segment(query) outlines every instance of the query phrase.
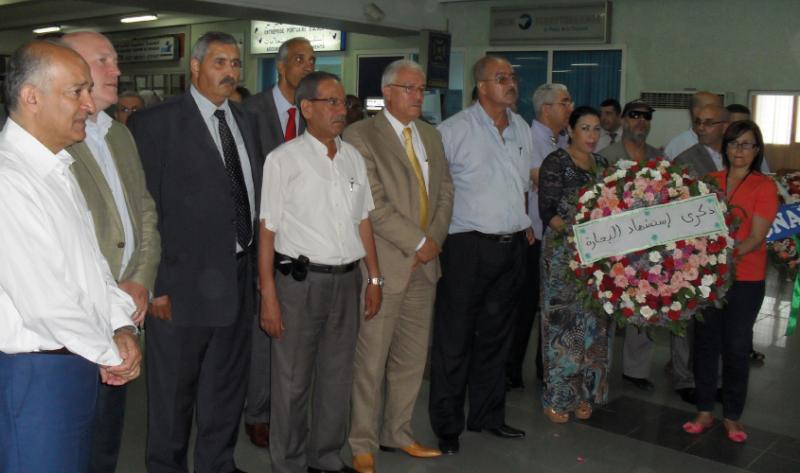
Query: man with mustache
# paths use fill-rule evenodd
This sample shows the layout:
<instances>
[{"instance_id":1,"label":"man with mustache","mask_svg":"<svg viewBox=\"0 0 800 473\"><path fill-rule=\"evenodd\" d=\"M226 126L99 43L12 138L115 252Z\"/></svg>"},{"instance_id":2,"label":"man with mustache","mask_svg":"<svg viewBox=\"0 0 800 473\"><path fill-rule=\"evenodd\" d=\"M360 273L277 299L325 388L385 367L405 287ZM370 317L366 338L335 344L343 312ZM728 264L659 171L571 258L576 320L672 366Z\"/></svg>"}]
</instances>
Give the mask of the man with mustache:
<instances>
[{"instance_id":1,"label":"man with mustache","mask_svg":"<svg viewBox=\"0 0 800 473\"><path fill-rule=\"evenodd\" d=\"M255 118L261 146L259 158L262 166L264 157L280 145L292 139L305 130L305 125L295 104L295 92L300 80L313 71L315 67L316 57L310 42L304 37L295 37L286 41L279 47L275 60L275 66L278 72L278 83L273 87L253 96L244 102L244 107ZM251 362L245 411L245 430L254 445L268 449L270 401L270 337L259 327L259 316L256 312L254 319Z\"/></svg>"},{"instance_id":2,"label":"man with mustache","mask_svg":"<svg viewBox=\"0 0 800 473\"><path fill-rule=\"evenodd\" d=\"M510 345L515 305L524 281L526 265L526 248L535 241L525 206L526 193L530 190L533 155L531 132L524 119L510 109L517 101L518 79L508 61L500 57L484 56L473 67L473 76L477 85L478 99L476 103L443 122L439 127L455 190L453 214L446 246L440 256L443 277L438 282L433 334L429 412L433 429L439 439L439 446L443 453L453 454L459 451L459 436L465 427L464 410L465 395L469 396L469 413L466 419L466 428L475 432L486 431L501 438L523 438L526 433L505 423L505 365Z\"/></svg>"},{"instance_id":3,"label":"man with mustache","mask_svg":"<svg viewBox=\"0 0 800 473\"><path fill-rule=\"evenodd\" d=\"M369 213L374 207L363 158L355 148L338 138L346 124L345 94L339 78L327 72L313 72L301 80L295 95L295 103L306 121L306 131L297 138L282 145L267 156L263 173L258 262L261 297L261 327L272 337L271 404L271 432L270 451L273 473L302 473L353 472L341 461L340 452L346 438L353 373L353 361L360 314L369 321L380 309L383 280L379 268ZM363 308L358 309L362 278L357 266L363 257L368 275ZM312 419L309 432L309 402Z\"/></svg>"},{"instance_id":4,"label":"man with mustache","mask_svg":"<svg viewBox=\"0 0 800 473\"><path fill-rule=\"evenodd\" d=\"M351 427L349 442L354 456L353 465L360 473L375 472L374 455L379 446L385 451L401 450L412 457L425 458L440 456L441 451L420 445L413 436L411 419L426 364L436 285L441 273L438 257L445 240L452 213L453 189L439 133L420 119L426 83L425 76L419 64L408 60L398 60L388 66L382 76L382 90L386 108L375 117L352 124L344 131L344 139L355 146L364 156L375 205L369 217L375 231L378 255L387 282L382 309L374 318L361 324L356 351ZM386 400L381 411L381 392L386 381Z\"/></svg>"},{"instance_id":5,"label":"man with mustache","mask_svg":"<svg viewBox=\"0 0 800 473\"><path fill-rule=\"evenodd\" d=\"M140 327L143 323L159 262L161 249L155 205L146 188L144 173L133 138L125 126L115 121L103 111L118 100L117 87L120 71L117 65L117 55L110 41L102 35L94 32L80 32L64 35L61 41L79 53L89 65L94 85L91 93L97 112L89 116L86 127L86 139L66 149L75 160L72 169L92 214L96 235L102 251L120 288L132 297L137 307L133 320ZM127 387L101 384L98 391L97 412L91 464L91 472L106 473L115 472L122 435Z\"/></svg>"},{"instance_id":6,"label":"man with mustache","mask_svg":"<svg viewBox=\"0 0 800 473\"><path fill-rule=\"evenodd\" d=\"M74 160L64 148L85 138L85 120L96 111L91 95L92 77L85 61L72 49L42 41L34 41L21 46L10 58L5 90L10 116L0 135L0 297L0 471L7 473L48 472L82 473L88 471L99 373L102 383L120 386L139 376L141 354L131 316L136 309L131 297L118 287L98 245L86 202L70 169Z\"/></svg>"},{"instance_id":7,"label":"man with mustache","mask_svg":"<svg viewBox=\"0 0 800 473\"><path fill-rule=\"evenodd\" d=\"M238 81L241 69L240 53L235 38L226 33L207 32L194 44L190 64L192 86L185 94L134 114L128 124L139 148L149 189L158 210L162 255L147 324L148 431L146 465L150 473L187 472L186 454L195 406L197 421L194 472L238 473L233 457L246 389L255 298L255 219L260 186L259 151L257 133L240 107L228 100Z\"/></svg>"}]
</instances>

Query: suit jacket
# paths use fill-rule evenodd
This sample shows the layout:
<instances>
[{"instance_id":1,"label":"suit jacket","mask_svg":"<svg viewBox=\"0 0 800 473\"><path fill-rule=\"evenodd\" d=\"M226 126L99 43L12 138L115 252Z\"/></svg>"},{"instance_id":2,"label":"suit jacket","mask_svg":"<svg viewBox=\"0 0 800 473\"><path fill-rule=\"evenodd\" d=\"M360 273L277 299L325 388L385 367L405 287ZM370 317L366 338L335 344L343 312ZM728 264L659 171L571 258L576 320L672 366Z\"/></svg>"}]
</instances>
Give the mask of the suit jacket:
<instances>
[{"instance_id":1,"label":"suit jacket","mask_svg":"<svg viewBox=\"0 0 800 473\"><path fill-rule=\"evenodd\" d=\"M135 249L119 281L133 280L152 291L160 259L161 249L160 237L157 228L157 215L154 202L146 188L145 178L136 145L128 129L114 120L105 138L108 145L121 182L126 204L133 228L135 242L126 242L122 222L109 186L101 169L85 142L79 142L66 149L76 161L71 168L79 184L92 215L101 252L106 259L115 278L119 276L125 244L136 244Z\"/></svg>"},{"instance_id":2,"label":"suit jacket","mask_svg":"<svg viewBox=\"0 0 800 473\"><path fill-rule=\"evenodd\" d=\"M678 155L673 162L688 167L690 172L696 177L702 177L710 173L718 170L713 160L706 149L704 145L698 143L694 145Z\"/></svg>"},{"instance_id":3,"label":"suit jacket","mask_svg":"<svg viewBox=\"0 0 800 473\"><path fill-rule=\"evenodd\" d=\"M243 104L244 108L251 116L252 121L255 123L261 146L260 155L260 160L262 167L266 156L276 148L285 142L284 138L285 134L280 121L273 95L273 86L263 91L248 98ZM301 115L299 120L298 137L305 129L305 123ZM299 108L297 113L300 113Z\"/></svg>"},{"instance_id":4,"label":"suit jacket","mask_svg":"<svg viewBox=\"0 0 800 473\"><path fill-rule=\"evenodd\" d=\"M173 324L188 326L227 326L234 322L241 302L243 311L254 312L254 277L255 251L251 251L249 273L244 290L245 299L240 302L237 275L235 206L223 160L191 94L187 93L136 113L128 123L139 149L149 191L155 201L162 244L162 256L153 296L169 295L171 299ZM230 103L234 118L243 137L252 169L257 217L260 198L261 172L257 134L242 109L236 103ZM255 244L257 225L253 220L253 240Z\"/></svg>"},{"instance_id":5,"label":"suit jacket","mask_svg":"<svg viewBox=\"0 0 800 473\"><path fill-rule=\"evenodd\" d=\"M454 190L440 135L435 128L420 120L415 121L429 163L429 218L427 234L420 227L420 206L417 180L413 168L409 162L403 145L385 115L385 111L370 119L358 121L345 129L342 138L356 147L364 157L375 207L370 213L370 220L374 230L378 258L385 281L385 292L399 292L405 289L409 281L417 246L424 236L432 238L441 249L447 234L452 214ZM432 283L436 282L441 274L438 258L421 268Z\"/></svg>"}]
</instances>

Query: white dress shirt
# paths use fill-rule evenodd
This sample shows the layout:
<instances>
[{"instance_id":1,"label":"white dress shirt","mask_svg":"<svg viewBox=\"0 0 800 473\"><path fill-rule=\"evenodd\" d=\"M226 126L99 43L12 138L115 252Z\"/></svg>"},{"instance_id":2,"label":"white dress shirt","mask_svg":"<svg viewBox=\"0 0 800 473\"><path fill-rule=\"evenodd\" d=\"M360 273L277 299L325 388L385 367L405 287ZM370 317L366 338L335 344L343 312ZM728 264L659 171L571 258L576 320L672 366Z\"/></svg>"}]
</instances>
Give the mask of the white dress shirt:
<instances>
[{"instance_id":1,"label":"white dress shirt","mask_svg":"<svg viewBox=\"0 0 800 473\"><path fill-rule=\"evenodd\" d=\"M204 122L207 126L214 142L220 154L220 159L224 162L224 154L219 133L219 121L214 114L218 109L225 111L225 119L230 129L237 147L248 197L251 219L255 219L255 202L254 185L252 175L252 171L246 147L238 126L227 99L218 107L205 97L192 85L190 91L199 109ZM236 245L236 251L240 253L243 249L237 240Z\"/></svg>"},{"instance_id":2,"label":"white dress shirt","mask_svg":"<svg viewBox=\"0 0 800 473\"><path fill-rule=\"evenodd\" d=\"M135 309L132 299L118 288L98 245L90 212L69 166L75 161L65 150L54 154L10 118L0 136L0 260L0 351L9 354L66 348L76 354L101 365L119 365L122 361L112 338L114 329L134 325L130 317Z\"/></svg>"},{"instance_id":3,"label":"white dress shirt","mask_svg":"<svg viewBox=\"0 0 800 473\"><path fill-rule=\"evenodd\" d=\"M550 154L558 149L567 149L569 139L567 135L563 133L556 136L549 127L534 119L531 125L532 145L533 147L531 169L536 169L540 168L545 158ZM539 215L538 194L538 187L532 185L528 195L528 214L531 220L534 234L537 240L541 240L543 236L544 226Z\"/></svg>"},{"instance_id":4,"label":"white dress shirt","mask_svg":"<svg viewBox=\"0 0 800 473\"><path fill-rule=\"evenodd\" d=\"M336 138L337 152L333 159L329 158L327 146L306 132L296 138L278 147L266 157L262 186L260 218L268 230L275 232L275 251L294 258L304 255L313 263L332 265L341 265L361 259L366 253L360 237L359 226L374 207L363 157L353 146Z\"/></svg>"},{"instance_id":5,"label":"white dress shirt","mask_svg":"<svg viewBox=\"0 0 800 473\"><path fill-rule=\"evenodd\" d=\"M118 170L108 144L105 138L112 124L112 118L103 111L98 113L96 121L86 120L86 137L85 142L103 174L112 194L123 228L125 245L123 249L120 271L115 277L120 280L133 254L136 245L133 227Z\"/></svg>"},{"instance_id":6,"label":"white dress shirt","mask_svg":"<svg viewBox=\"0 0 800 473\"><path fill-rule=\"evenodd\" d=\"M273 97L281 127L282 133L285 137L285 133L289 117L288 110L291 108L296 108L296 106L288 101L284 96L277 85L275 85L272 90ZM298 109L295 113L295 128L298 137L300 133L300 113Z\"/></svg>"},{"instance_id":7,"label":"white dress shirt","mask_svg":"<svg viewBox=\"0 0 800 473\"><path fill-rule=\"evenodd\" d=\"M724 169L724 163L723 158L721 153L708 146L703 145L705 149L708 153L714 163L717 171Z\"/></svg>"},{"instance_id":8,"label":"white dress shirt","mask_svg":"<svg viewBox=\"0 0 800 473\"><path fill-rule=\"evenodd\" d=\"M668 143L664 149L664 153L667 159L671 161L673 160L684 151L698 143L698 138L695 132L691 128L681 133L676 136Z\"/></svg>"},{"instance_id":9,"label":"white dress shirt","mask_svg":"<svg viewBox=\"0 0 800 473\"><path fill-rule=\"evenodd\" d=\"M405 148L405 137L403 132L405 128L411 128L412 132L412 143L416 156L421 168L426 188L429 192L429 166L426 152L418 131L413 121L404 126L401 122L391 115L388 110L384 110L387 119L397 135L404 150Z\"/></svg>"}]
</instances>

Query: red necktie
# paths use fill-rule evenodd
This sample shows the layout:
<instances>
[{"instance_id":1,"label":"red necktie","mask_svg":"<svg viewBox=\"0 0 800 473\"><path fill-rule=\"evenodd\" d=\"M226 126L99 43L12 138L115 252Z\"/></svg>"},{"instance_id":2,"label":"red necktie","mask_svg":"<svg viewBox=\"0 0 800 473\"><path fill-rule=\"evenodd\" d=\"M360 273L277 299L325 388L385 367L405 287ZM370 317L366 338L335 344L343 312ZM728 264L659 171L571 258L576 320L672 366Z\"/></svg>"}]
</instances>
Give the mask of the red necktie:
<instances>
[{"instance_id":1,"label":"red necktie","mask_svg":"<svg viewBox=\"0 0 800 473\"><path fill-rule=\"evenodd\" d=\"M295 118L297 108L292 107L288 109L289 118L286 126L285 135L285 141L287 142L296 137L297 136Z\"/></svg>"}]
</instances>

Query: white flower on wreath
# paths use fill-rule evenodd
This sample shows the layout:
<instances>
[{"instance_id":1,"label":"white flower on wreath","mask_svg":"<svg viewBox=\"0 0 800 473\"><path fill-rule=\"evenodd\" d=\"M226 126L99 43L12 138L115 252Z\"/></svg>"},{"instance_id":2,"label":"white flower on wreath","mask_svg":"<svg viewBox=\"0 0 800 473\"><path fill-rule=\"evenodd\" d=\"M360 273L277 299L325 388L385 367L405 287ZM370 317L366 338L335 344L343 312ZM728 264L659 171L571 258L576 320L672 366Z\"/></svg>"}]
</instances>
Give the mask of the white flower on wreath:
<instances>
[{"instance_id":1,"label":"white flower on wreath","mask_svg":"<svg viewBox=\"0 0 800 473\"><path fill-rule=\"evenodd\" d=\"M605 302L607 303L604 303L603 307L606 313L610 315L614 313L614 305L609 302Z\"/></svg>"},{"instance_id":2,"label":"white flower on wreath","mask_svg":"<svg viewBox=\"0 0 800 473\"><path fill-rule=\"evenodd\" d=\"M672 251L676 249L676 245L674 242L670 242L666 244L665 247L667 250Z\"/></svg>"},{"instance_id":3,"label":"white flower on wreath","mask_svg":"<svg viewBox=\"0 0 800 473\"><path fill-rule=\"evenodd\" d=\"M610 299L612 296L613 295L611 291L606 291L602 293L602 296L607 299Z\"/></svg>"},{"instance_id":4,"label":"white flower on wreath","mask_svg":"<svg viewBox=\"0 0 800 473\"><path fill-rule=\"evenodd\" d=\"M698 190L699 190L701 194L707 194L709 193L709 189L707 185L702 181L699 181L698 184Z\"/></svg>"},{"instance_id":5,"label":"white flower on wreath","mask_svg":"<svg viewBox=\"0 0 800 473\"><path fill-rule=\"evenodd\" d=\"M669 312L670 308L669 306L662 306L660 309L661 312L665 313Z\"/></svg>"},{"instance_id":6,"label":"white flower on wreath","mask_svg":"<svg viewBox=\"0 0 800 473\"><path fill-rule=\"evenodd\" d=\"M716 280L716 276L714 275L704 275L701 280L701 288L702 290L702 286L711 286Z\"/></svg>"},{"instance_id":7,"label":"white flower on wreath","mask_svg":"<svg viewBox=\"0 0 800 473\"><path fill-rule=\"evenodd\" d=\"M579 200L580 203L585 203L595 198L596 194L593 190L589 190L583 194Z\"/></svg>"},{"instance_id":8,"label":"white flower on wreath","mask_svg":"<svg viewBox=\"0 0 800 473\"><path fill-rule=\"evenodd\" d=\"M626 170L633 166L636 162L631 160L623 159L618 161L617 161L616 165L619 169L624 170Z\"/></svg>"},{"instance_id":9,"label":"white flower on wreath","mask_svg":"<svg viewBox=\"0 0 800 473\"><path fill-rule=\"evenodd\" d=\"M699 289L703 298L707 298L709 296L710 292L710 288L706 286L700 286Z\"/></svg>"},{"instance_id":10,"label":"white flower on wreath","mask_svg":"<svg viewBox=\"0 0 800 473\"><path fill-rule=\"evenodd\" d=\"M682 304L681 306L680 302L675 301L670 305L669 309L673 311L680 311L682 308Z\"/></svg>"},{"instance_id":11,"label":"white flower on wreath","mask_svg":"<svg viewBox=\"0 0 800 473\"><path fill-rule=\"evenodd\" d=\"M599 270L596 270L593 274L596 280L601 281L604 275L603 271Z\"/></svg>"},{"instance_id":12,"label":"white flower on wreath","mask_svg":"<svg viewBox=\"0 0 800 473\"><path fill-rule=\"evenodd\" d=\"M645 294L641 292L637 292L636 296L635 294L635 299L637 303L642 304L646 302L646 296Z\"/></svg>"},{"instance_id":13,"label":"white flower on wreath","mask_svg":"<svg viewBox=\"0 0 800 473\"><path fill-rule=\"evenodd\" d=\"M717 265L717 256L712 254L708 256L709 264L714 265L714 266Z\"/></svg>"},{"instance_id":14,"label":"white flower on wreath","mask_svg":"<svg viewBox=\"0 0 800 473\"><path fill-rule=\"evenodd\" d=\"M572 271L574 271L578 269L579 265L578 261L572 260L569 262L569 266Z\"/></svg>"},{"instance_id":15,"label":"white flower on wreath","mask_svg":"<svg viewBox=\"0 0 800 473\"><path fill-rule=\"evenodd\" d=\"M640 314L646 319L648 319L655 315L655 311L648 306L642 306L640 310Z\"/></svg>"},{"instance_id":16,"label":"white flower on wreath","mask_svg":"<svg viewBox=\"0 0 800 473\"><path fill-rule=\"evenodd\" d=\"M679 186L683 186L683 179L681 175L676 173L673 173L672 175L672 179L676 186L681 187Z\"/></svg>"},{"instance_id":17,"label":"white flower on wreath","mask_svg":"<svg viewBox=\"0 0 800 473\"><path fill-rule=\"evenodd\" d=\"M628 293L624 293L621 295L621 299L624 303L623 306L626 307L630 307L632 302L629 294Z\"/></svg>"},{"instance_id":18,"label":"white flower on wreath","mask_svg":"<svg viewBox=\"0 0 800 473\"><path fill-rule=\"evenodd\" d=\"M654 263L659 263L657 262L661 261L661 256L659 252L657 251L653 251L649 253L649 260Z\"/></svg>"}]
</instances>

